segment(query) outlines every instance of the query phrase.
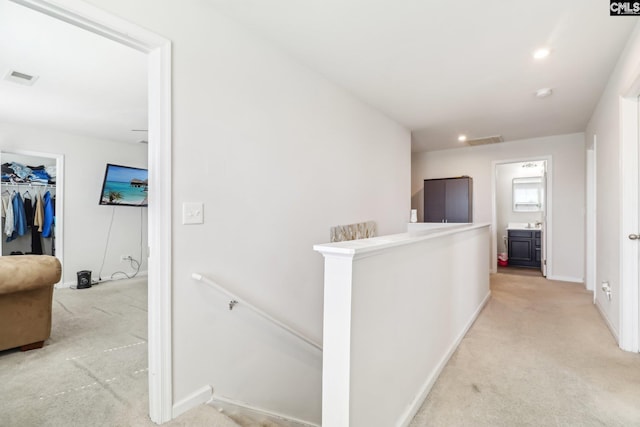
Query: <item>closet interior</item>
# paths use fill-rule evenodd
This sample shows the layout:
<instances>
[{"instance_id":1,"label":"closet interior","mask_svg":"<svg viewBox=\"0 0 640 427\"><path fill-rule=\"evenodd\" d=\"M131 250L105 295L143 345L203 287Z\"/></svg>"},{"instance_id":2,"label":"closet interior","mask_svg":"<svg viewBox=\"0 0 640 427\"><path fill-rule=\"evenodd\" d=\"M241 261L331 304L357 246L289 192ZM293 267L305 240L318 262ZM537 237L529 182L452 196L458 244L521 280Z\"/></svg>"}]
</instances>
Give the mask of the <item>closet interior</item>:
<instances>
[{"instance_id":1,"label":"closet interior","mask_svg":"<svg viewBox=\"0 0 640 427\"><path fill-rule=\"evenodd\" d=\"M2 256L27 254L42 255L56 255L56 229L55 225L56 211L56 190L57 162L54 158L8 153L3 152L0 156L2 170L0 187L1 191Z\"/></svg>"}]
</instances>

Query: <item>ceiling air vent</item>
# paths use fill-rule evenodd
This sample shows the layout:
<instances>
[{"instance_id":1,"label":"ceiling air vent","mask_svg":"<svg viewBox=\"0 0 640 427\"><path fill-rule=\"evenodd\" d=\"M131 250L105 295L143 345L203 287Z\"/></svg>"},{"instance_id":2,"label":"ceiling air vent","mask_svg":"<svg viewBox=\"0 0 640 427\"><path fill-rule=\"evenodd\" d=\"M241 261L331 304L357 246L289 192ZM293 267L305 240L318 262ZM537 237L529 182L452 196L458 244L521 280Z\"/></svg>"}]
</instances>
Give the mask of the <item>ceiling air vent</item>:
<instances>
[{"instance_id":1,"label":"ceiling air vent","mask_svg":"<svg viewBox=\"0 0 640 427\"><path fill-rule=\"evenodd\" d=\"M501 135L496 135L494 136L484 137L472 139L467 139L467 143L472 146L481 145L491 144L495 143L499 143L504 141Z\"/></svg>"},{"instance_id":2,"label":"ceiling air vent","mask_svg":"<svg viewBox=\"0 0 640 427\"><path fill-rule=\"evenodd\" d=\"M28 74L13 70L9 70L4 76L4 80L23 85L31 86L38 80L39 76L30 75Z\"/></svg>"}]
</instances>

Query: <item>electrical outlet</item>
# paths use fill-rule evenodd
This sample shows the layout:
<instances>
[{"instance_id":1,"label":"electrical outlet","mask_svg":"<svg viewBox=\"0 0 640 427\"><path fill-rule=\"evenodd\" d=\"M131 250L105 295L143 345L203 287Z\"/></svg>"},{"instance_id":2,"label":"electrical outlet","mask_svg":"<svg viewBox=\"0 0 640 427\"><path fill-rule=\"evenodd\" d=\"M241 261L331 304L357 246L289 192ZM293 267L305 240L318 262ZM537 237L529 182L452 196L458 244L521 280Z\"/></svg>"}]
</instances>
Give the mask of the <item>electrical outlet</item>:
<instances>
[{"instance_id":1,"label":"electrical outlet","mask_svg":"<svg viewBox=\"0 0 640 427\"><path fill-rule=\"evenodd\" d=\"M602 281L602 290L609 302L612 298L612 291L609 282L604 281L603 283Z\"/></svg>"},{"instance_id":2,"label":"electrical outlet","mask_svg":"<svg viewBox=\"0 0 640 427\"><path fill-rule=\"evenodd\" d=\"M121 255L120 259L122 260L120 261L126 261L131 259L131 256L129 255Z\"/></svg>"}]
</instances>

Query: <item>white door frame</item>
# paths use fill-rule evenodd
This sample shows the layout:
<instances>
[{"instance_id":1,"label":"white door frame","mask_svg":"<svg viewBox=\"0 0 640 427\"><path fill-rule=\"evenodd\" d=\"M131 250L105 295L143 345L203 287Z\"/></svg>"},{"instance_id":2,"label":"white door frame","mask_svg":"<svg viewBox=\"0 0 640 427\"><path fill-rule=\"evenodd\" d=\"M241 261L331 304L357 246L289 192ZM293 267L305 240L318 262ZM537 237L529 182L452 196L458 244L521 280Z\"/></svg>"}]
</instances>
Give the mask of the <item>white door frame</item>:
<instances>
[{"instance_id":1,"label":"white door frame","mask_svg":"<svg viewBox=\"0 0 640 427\"><path fill-rule=\"evenodd\" d=\"M64 266L64 155L60 154L33 151L8 149L2 151L0 155L5 154L11 154L47 158L56 160L56 194L55 210L57 214L55 221L55 257L59 259L60 263ZM63 268L60 280L56 285L59 287L65 283L64 270ZM0 243L0 248L3 246Z\"/></svg>"},{"instance_id":2,"label":"white door frame","mask_svg":"<svg viewBox=\"0 0 640 427\"><path fill-rule=\"evenodd\" d=\"M10 0L17 3L148 54L149 179L148 238L149 243L148 282L148 304L149 412L152 422L163 423L172 419L172 401L171 282L172 268L171 245L171 179L172 175L171 148L171 44L169 40L80 0Z\"/></svg>"},{"instance_id":3,"label":"white door frame","mask_svg":"<svg viewBox=\"0 0 640 427\"><path fill-rule=\"evenodd\" d=\"M640 135L638 129L640 123L638 107L638 97L640 93L640 78L639 76L626 93L620 99L620 186L620 228L619 232L620 252L620 291L618 296L620 305L619 332L619 344L620 348L627 351L638 352L640 340L639 295L640 264L639 260L640 246L639 240L629 240L629 234L640 234L640 209L639 202L640 188L638 167L640 167L639 154Z\"/></svg>"},{"instance_id":4,"label":"white door frame","mask_svg":"<svg viewBox=\"0 0 640 427\"><path fill-rule=\"evenodd\" d=\"M546 250L547 268L546 270L547 278L552 279L553 272L552 259L552 246L548 243L552 242L553 223L552 218L552 197L553 193L552 188L553 179L552 156L542 156L492 161L491 171L492 181L492 230L491 263L491 272L497 273L497 199L496 195L497 179L497 167L504 164L530 162L541 161L546 161L547 166L546 201L546 217L545 232L543 236L545 243Z\"/></svg>"},{"instance_id":5,"label":"white door frame","mask_svg":"<svg viewBox=\"0 0 640 427\"><path fill-rule=\"evenodd\" d=\"M597 253L596 234L597 230L596 226L597 186L596 187L597 179L596 175L597 167L596 161L597 147L597 136L593 134L593 146L587 149L586 156L586 224L585 271L585 283L586 289L593 292L593 301L596 302L596 275Z\"/></svg>"}]
</instances>

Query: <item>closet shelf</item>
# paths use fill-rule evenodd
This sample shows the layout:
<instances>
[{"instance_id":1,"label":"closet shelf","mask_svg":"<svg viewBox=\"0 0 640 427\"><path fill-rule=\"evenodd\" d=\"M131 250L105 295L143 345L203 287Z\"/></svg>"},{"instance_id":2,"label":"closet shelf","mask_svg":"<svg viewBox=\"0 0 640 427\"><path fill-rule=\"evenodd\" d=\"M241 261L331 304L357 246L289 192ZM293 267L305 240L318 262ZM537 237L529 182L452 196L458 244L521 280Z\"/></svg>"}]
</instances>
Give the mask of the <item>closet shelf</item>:
<instances>
[{"instance_id":1,"label":"closet shelf","mask_svg":"<svg viewBox=\"0 0 640 427\"><path fill-rule=\"evenodd\" d=\"M56 188L56 184L48 184L36 182L15 183L13 182L2 182L0 183L2 186L13 187L33 187L52 188Z\"/></svg>"}]
</instances>

